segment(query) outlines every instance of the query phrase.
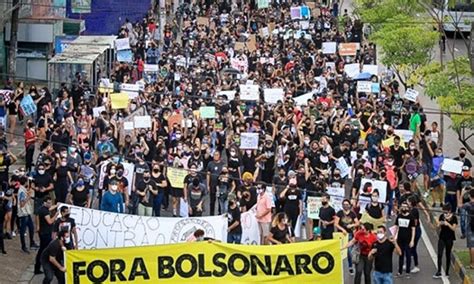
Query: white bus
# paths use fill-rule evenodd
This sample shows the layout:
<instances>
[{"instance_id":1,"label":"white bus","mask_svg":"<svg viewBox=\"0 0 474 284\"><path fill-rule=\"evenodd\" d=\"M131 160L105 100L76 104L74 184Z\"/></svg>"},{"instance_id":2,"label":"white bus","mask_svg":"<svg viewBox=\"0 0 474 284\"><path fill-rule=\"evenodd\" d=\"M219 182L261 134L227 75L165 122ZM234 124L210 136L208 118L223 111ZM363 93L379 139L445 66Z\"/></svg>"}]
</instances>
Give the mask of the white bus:
<instances>
[{"instance_id":1,"label":"white bus","mask_svg":"<svg viewBox=\"0 0 474 284\"><path fill-rule=\"evenodd\" d=\"M444 20L443 26L446 32L455 32L456 30L462 32L471 32L471 23L474 22L474 0L457 0L455 6L449 6L448 3L451 0L432 0L436 8L437 6L437 13L443 16Z\"/></svg>"}]
</instances>

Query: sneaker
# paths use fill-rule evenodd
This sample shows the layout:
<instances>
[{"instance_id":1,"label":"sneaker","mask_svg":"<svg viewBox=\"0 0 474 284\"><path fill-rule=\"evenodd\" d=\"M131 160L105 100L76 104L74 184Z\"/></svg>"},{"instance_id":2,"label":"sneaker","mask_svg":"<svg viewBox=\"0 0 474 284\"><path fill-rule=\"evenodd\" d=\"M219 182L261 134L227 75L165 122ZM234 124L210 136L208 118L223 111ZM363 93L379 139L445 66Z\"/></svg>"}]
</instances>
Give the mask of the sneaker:
<instances>
[{"instance_id":1,"label":"sneaker","mask_svg":"<svg viewBox=\"0 0 474 284\"><path fill-rule=\"evenodd\" d=\"M420 269L419 268L415 266L410 272L411 273L416 273L420 272Z\"/></svg>"},{"instance_id":2,"label":"sneaker","mask_svg":"<svg viewBox=\"0 0 474 284\"><path fill-rule=\"evenodd\" d=\"M467 238L466 237L463 233L460 238L463 239Z\"/></svg>"},{"instance_id":3,"label":"sneaker","mask_svg":"<svg viewBox=\"0 0 474 284\"><path fill-rule=\"evenodd\" d=\"M27 254L30 254L29 250L26 248L22 248L22 251Z\"/></svg>"},{"instance_id":4,"label":"sneaker","mask_svg":"<svg viewBox=\"0 0 474 284\"><path fill-rule=\"evenodd\" d=\"M432 278L439 279L442 277L442 276L440 272L438 272L432 276L434 277Z\"/></svg>"},{"instance_id":5,"label":"sneaker","mask_svg":"<svg viewBox=\"0 0 474 284\"><path fill-rule=\"evenodd\" d=\"M405 263L402 267L402 270L405 271L406 270L406 266Z\"/></svg>"},{"instance_id":6,"label":"sneaker","mask_svg":"<svg viewBox=\"0 0 474 284\"><path fill-rule=\"evenodd\" d=\"M35 276L36 275L43 274L43 271L39 270L38 271L34 271Z\"/></svg>"},{"instance_id":7,"label":"sneaker","mask_svg":"<svg viewBox=\"0 0 474 284\"><path fill-rule=\"evenodd\" d=\"M449 278L450 275L449 274L445 274L445 277L448 278Z\"/></svg>"},{"instance_id":8,"label":"sneaker","mask_svg":"<svg viewBox=\"0 0 474 284\"><path fill-rule=\"evenodd\" d=\"M406 279L410 279L411 278L411 274L409 273L406 274Z\"/></svg>"},{"instance_id":9,"label":"sneaker","mask_svg":"<svg viewBox=\"0 0 474 284\"><path fill-rule=\"evenodd\" d=\"M404 275L398 272L396 275L396 278L399 278L403 276Z\"/></svg>"},{"instance_id":10,"label":"sneaker","mask_svg":"<svg viewBox=\"0 0 474 284\"><path fill-rule=\"evenodd\" d=\"M12 235L11 237L10 233L6 233L5 235L5 239L12 239Z\"/></svg>"},{"instance_id":11,"label":"sneaker","mask_svg":"<svg viewBox=\"0 0 474 284\"><path fill-rule=\"evenodd\" d=\"M36 250L40 248L39 247L37 244L32 244L30 247L30 249Z\"/></svg>"},{"instance_id":12,"label":"sneaker","mask_svg":"<svg viewBox=\"0 0 474 284\"><path fill-rule=\"evenodd\" d=\"M15 231L14 233L13 231L11 234L12 237L15 237L16 235Z\"/></svg>"},{"instance_id":13,"label":"sneaker","mask_svg":"<svg viewBox=\"0 0 474 284\"><path fill-rule=\"evenodd\" d=\"M352 277L353 276L355 275L355 271L354 268L349 268L349 273Z\"/></svg>"},{"instance_id":14,"label":"sneaker","mask_svg":"<svg viewBox=\"0 0 474 284\"><path fill-rule=\"evenodd\" d=\"M429 197L429 193L427 192L426 191L423 195L424 199L428 198Z\"/></svg>"}]
</instances>

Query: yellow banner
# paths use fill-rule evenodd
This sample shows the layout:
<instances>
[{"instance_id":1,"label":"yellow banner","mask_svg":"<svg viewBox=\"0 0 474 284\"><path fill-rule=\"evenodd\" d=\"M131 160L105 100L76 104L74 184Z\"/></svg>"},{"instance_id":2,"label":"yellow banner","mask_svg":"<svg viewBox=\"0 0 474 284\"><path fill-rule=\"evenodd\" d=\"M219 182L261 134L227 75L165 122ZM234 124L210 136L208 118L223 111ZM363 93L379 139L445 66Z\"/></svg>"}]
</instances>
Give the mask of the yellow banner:
<instances>
[{"instance_id":1,"label":"yellow banner","mask_svg":"<svg viewBox=\"0 0 474 284\"><path fill-rule=\"evenodd\" d=\"M340 248L340 240L307 242L274 246L258 246L203 242L129 248L89 250L71 250L66 252L67 283L71 284L88 283L177 283L181 284L192 283L220 284L245 283L343 283L342 264Z\"/></svg>"},{"instance_id":2,"label":"yellow banner","mask_svg":"<svg viewBox=\"0 0 474 284\"><path fill-rule=\"evenodd\" d=\"M112 107L112 109L126 109L128 106L129 97L128 94L122 93L111 93L110 96Z\"/></svg>"}]
</instances>

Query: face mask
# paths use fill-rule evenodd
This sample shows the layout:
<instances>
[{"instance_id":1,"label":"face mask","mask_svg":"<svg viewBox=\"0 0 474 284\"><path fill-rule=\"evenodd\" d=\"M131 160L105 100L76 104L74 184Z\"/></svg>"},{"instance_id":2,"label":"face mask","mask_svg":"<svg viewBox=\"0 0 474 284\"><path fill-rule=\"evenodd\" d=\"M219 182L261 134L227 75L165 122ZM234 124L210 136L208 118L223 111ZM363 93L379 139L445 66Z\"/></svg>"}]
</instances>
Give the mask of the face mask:
<instances>
[{"instance_id":1,"label":"face mask","mask_svg":"<svg viewBox=\"0 0 474 284\"><path fill-rule=\"evenodd\" d=\"M82 129L82 131L81 131L83 134L87 134L88 133L87 129Z\"/></svg>"},{"instance_id":2,"label":"face mask","mask_svg":"<svg viewBox=\"0 0 474 284\"><path fill-rule=\"evenodd\" d=\"M112 185L111 188L111 190L116 191L118 188L118 186L116 185Z\"/></svg>"},{"instance_id":3,"label":"face mask","mask_svg":"<svg viewBox=\"0 0 474 284\"><path fill-rule=\"evenodd\" d=\"M61 162L61 166L65 167L67 164L67 162Z\"/></svg>"},{"instance_id":4,"label":"face mask","mask_svg":"<svg viewBox=\"0 0 474 284\"><path fill-rule=\"evenodd\" d=\"M231 151L230 154L231 156L235 156L236 154L236 152L235 151Z\"/></svg>"},{"instance_id":5,"label":"face mask","mask_svg":"<svg viewBox=\"0 0 474 284\"><path fill-rule=\"evenodd\" d=\"M146 177L144 177L144 181L149 181L150 179L150 177L148 176Z\"/></svg>"},{"instance_id":6,"label":"face mask","mask_svg":"<svg viewBox=\"0 0 474 284\"><path fill-rule=\"evenodd\" d=\"M257 194L261 194L263 191L263 189L259 189L261 188L257 189Z\"/></svg>"},{"instance_id":7,"label":"face mask","mask_svg":"<svg viewBox=\"0 0 474 284\"><path fill-rule=\"evenodd\" d=\"M464 158L466 155L466 153L461 153L459 154L460 158Z\"/></svg>"},{"instance_id":8,"label":"face mask","mask_svg":"<svg viewBox=\"0 0 474 284\"><path fill-rule=\"evenodd\" d=\"M70 213L62 215L65 217L63 218L69 218L70 217Z\"/></svg>"},{"instance_id":9,"label":"face mask","mask_svg":"<svg viewBox=\"0 0 474 284\"><path fill-rule=\"evenodd\" d=\"M308 146L310 142L310 140L309 139L305 139L304 142L305 145Z\"/></svg>"},{"instance_id":10,"label":"face mask","mask_svg":"<svg viewBox=\"0 0 474 284\"><path fill-rule=\"evenodd\" d=\"M194 155L197 156L201 153L200 152L198 149L198 151L194 151Z\"/></svg>"},{"instance_id":11,"label":"face mask","mask_svg":"<svg viewBox=\"0 0 474 284\"><path fill-rule=\"evenodd\" d=\"M75 147L71 147L70 146L69 151L72 153L76 152L76 148Z\"/></svg>"},{"instance_id":12,"label":"face mask","mask_svg":"<svg viewBox=\"0 0 474 284\"><path fill-rule=\"evenodd\" d=\"M379 240L379 241L383 239L384 239L385 235L384 233L377 233L377 240Z\"/></svg>"},{"instance_id":13,"label":"face mask","mask_svg":"<svg viewBox=\"0 0 474 284\"><path fill-rule=\"evenodd\" d=\"M175 136L178 141L181 137L181 134L176 134Z\"/></svg>"},{"instance_id":14,"label":"face mask","mask_svg":"<svg viewBox=\"0 0 474 284\"><path fill-rule=\"evenodd\" d=\"M121 177L123 175L123 171L122 170L118 170L120 171L117 171L117 176Z\"/></svg>"},{"instance_id":15,"label":"face mask","mask_svg":"<svg viewBox=\"0 0 474 284\"><path fill-rule=\"evenodd\" d=\"M324 201L320 203L324 206L325 206L329 203L326 201Z\"/></svg>"},{"instance_id":16,"label":"face mask","mask_svg":"<svg viewBox=\"0 0 474 284\"><path fill-rule=\"evenodd\" d=\"M45 170L40 170L37 172L41 175L43 175L45 172Z\"/></svg>"},{"instance_id":17,"label":"face mask","mask_svg":"<svg viewBox=\"0 0 474 284\"><path fill-rule=\"evenodd\" d=\"M361 159L363 155L361 154L357 154L357 158L360 159Z\"/></svg>"},{"instance_id":18,"label":"face mask","mask_svg":"<svg viewBox=\"0 0 474 284\"><path fill-rule=\"evenodd\" d=\"M401 208L402 213L408 213L409 211L409 209L407 208L403 208L402 210Z\"/></svg>"},{"instance_id":19,"label":"face mask","mask_svg":"<svg viewBox=\"0 0 474 284\"><path fill-rule=\"evenodd\" d=\"M349 205L343 205L343 209L347 211L351 209L351 206Z\"/></svg>"},{"instance_id":20,"label":"face mask","mask_svg":"<svg viewBox=\"0 0 474 284\"><path fill-rule=\"evenodd\" d=\"M110 172L113 176L116 172L116 170L115 169L111 169Z\"/></svg>"},{"instance_id":21,"label":"face mask","mask_svg":"<svg viewBox=\"0 0 474 284\"><path fill-rule=\"evenodd\" d=\"M411 149L409 150L415 150L416 148L416 146L412 145L411 144L409 148Z\"/></svg>"}]
</instances>

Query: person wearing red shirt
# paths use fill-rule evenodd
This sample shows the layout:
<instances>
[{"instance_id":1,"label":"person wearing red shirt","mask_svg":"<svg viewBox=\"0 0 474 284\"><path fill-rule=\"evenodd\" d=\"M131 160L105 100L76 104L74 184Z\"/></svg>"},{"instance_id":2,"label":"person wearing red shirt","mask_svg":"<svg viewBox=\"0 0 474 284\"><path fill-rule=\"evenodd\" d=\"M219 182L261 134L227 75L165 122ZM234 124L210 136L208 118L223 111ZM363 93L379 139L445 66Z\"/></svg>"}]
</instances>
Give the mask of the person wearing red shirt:
<instances>
[{"instance_id":1,"label":"person wearing red shirt","mask_svg":"<svg viewBox=\"0 0 474 284\"><path fill-rule=\"evenodd\" d=\"M353 260L356 265L356 272L354 280L354 284L360 284L362 279L362 274L364 274L364 278L365 284L371 284L371 273L373 265L373 259L369 259L369 254L377 240L376 236L373 232L373 225L370 223L363 223L358 231L354 234L354 238L349 242L341 249L346 249L353 246L357 244L360 250L360 255L358 262L353 255Z\"/></svg>"},{"instance_id":2,"label":"person wearing red shirt","mask_svg":"<svg viewBox=\"0 0 474 284\"><path fill-rule=\"evenodd\" d=\"M26 172L30 172L33 163L33 159L35 147L36 139L36 133L34 127L34 123L30 121L30 122L27 123L27 126L24 132L25 148L25 164L26 162L25 168Z\"/></svg>"}]
</instances>

